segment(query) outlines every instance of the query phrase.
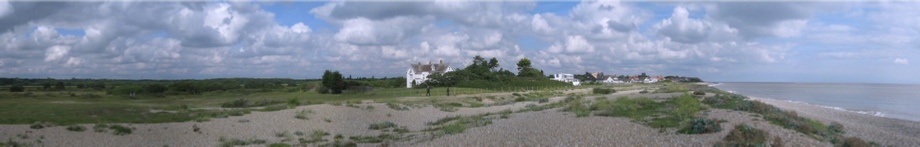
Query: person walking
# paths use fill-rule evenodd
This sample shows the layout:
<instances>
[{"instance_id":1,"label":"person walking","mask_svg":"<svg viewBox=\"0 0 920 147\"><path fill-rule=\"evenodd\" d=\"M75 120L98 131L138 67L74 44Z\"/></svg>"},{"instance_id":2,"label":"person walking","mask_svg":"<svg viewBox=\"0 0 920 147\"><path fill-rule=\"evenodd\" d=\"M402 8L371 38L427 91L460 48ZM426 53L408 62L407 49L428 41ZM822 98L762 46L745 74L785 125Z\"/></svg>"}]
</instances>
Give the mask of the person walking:
<instances>
[{"instance_id":1,"label":"person walking","mask_svg":"<svg viewBox=\"0 0 920 147\"><path fill-rule=\"evenodd\" d=\"M431 87L429 85L426 90L426 96L430 96L430 91Z\"/></svg>"},{"instance_id":2,"label":"person walking","mask_svg":"<svg viewBox=\"0 0 920 147\"><path fill-rule=\"evenodd\" d=\"M450 96L450 91L449 87L447 87L447 91L445 92L447 92L447 96Z\"/></svg>"}]
</instances>

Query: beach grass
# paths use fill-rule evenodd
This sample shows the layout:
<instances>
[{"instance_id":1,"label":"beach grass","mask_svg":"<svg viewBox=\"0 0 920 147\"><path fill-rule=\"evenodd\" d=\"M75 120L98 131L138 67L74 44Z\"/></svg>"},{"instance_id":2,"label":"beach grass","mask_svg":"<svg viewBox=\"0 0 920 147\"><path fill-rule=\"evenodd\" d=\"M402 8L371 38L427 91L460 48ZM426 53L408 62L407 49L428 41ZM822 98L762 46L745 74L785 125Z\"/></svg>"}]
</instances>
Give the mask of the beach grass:
<instances>
[{"instance_id":1,"label":"beach grass","mask_svg":"<svg viewBox=\"0 0 920 147\"><path fill-rule=\"evenodd\" d=\"M785 111L771 105L758 101L753 101L742 95L730 93L714 88L710 88L705 91L717 94L715 96L706 98L703 102L711 107L716 108L743 111L758 114L766 120L775 125L802 133L819 140L829 142L836 145L842 145L849 141L855 143L866 142L859 138L849 138L843 136L843 126L838 123L825 124L812 119L799 116L795 111Z\"/></svg>"}]
</instances>

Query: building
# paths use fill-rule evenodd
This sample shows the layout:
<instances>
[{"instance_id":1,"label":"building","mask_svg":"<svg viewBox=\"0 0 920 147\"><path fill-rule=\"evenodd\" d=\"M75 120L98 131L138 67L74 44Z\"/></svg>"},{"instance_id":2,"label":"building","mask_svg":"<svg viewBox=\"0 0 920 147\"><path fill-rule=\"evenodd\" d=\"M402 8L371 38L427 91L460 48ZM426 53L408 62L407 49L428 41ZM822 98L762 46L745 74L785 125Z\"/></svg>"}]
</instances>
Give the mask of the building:
<instances>
[{"instance_id":1,"label":"building","mask_svg":"<svg viewBox=\"0 0 920 147\"><path fill-rule=\"evenodd\" d=\"M575 78L573 74L559 73L561 74L554 74L553 80L562 81L562 82L571 83L576 86L580 85L580 82L576 79Z\"/></svg>"},{"instance_id":2,"label":"building","mask_svg":"<svg viewBox=\"0 0 920 147\"><path fill-rule=\"evenodd\" d=\"M454 71L452 67L448 63L443 63L440 59L437 64L432 64L429 60L429 64L423 64L420 62L417 64L410 64L406 74L406 78L407 88L411 88L415 85L420 84L428 80L427 76L436 73L444 73Z\"/></svg>"},{"instance_id":3,"label":"building","mask_svg":"<svg viewBox=\"0 0 920 147\"><path fill-rule=\"evenodd\" d=\"M603 83L612 84L620 84L624 83L624 81L619 79L617 76L613 75L606 75L603 81Z\"/></svg>"}]
</instances>

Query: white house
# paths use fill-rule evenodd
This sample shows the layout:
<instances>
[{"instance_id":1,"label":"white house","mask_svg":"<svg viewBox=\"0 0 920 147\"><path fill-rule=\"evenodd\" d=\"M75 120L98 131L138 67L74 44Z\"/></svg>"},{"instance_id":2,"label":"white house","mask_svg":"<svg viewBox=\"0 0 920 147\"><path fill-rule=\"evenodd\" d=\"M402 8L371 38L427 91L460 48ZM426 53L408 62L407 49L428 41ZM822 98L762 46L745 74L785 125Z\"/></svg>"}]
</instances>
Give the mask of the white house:
<instances>
[{"instance_id":1,"label":"white house","mask_svg":"<svg viewBox=\"0 0 920 147\"><path fill-rule=\"evenodd\" d=\"M580 85L580 81L579 81L576 79L575 79L573 74L559 73L561 74L555 74L553 80L561 81L564 82L571 83L576 86Z\"/></svg>"},{"instance_id":2,"label":"white house","mask_svg":"<svg viewBox=\"0 0 920 147\"><path fill-rule=\"evenodd\" d=\"M616 84L620 84L625 82L618 79L614 76L607 76L607 78L603 81L603 83L607 83L609 84L611 83Z\"/></svg>"},{"instance_id":3,"label":"white house","mask_svg":"<svg viewBox=\"0 0 920 147\"><path fill-rule=\"evenodd\" d=\"M439 60L438 64L432 64L429 60L429 64L423 64L419 62L418 64L410 64L406 74L406 78L407 88L411 88L415 85L420 84L428 80L427 76L431 74L438 73L444 73L454 71L452 67L448 64L446 64Z\"/></svg>"}]
</instances>

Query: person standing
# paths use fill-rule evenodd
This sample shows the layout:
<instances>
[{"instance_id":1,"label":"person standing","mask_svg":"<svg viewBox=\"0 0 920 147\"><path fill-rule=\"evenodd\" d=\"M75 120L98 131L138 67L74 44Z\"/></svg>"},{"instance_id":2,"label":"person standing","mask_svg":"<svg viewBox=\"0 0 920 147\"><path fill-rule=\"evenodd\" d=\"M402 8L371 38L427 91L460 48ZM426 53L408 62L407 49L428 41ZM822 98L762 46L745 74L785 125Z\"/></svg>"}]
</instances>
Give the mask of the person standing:
<instances>
[{"instance_id":1,"label":"person standing","mask_svg":"<svg viewBox=\"0 0 920 147\"><path fill-rule=\"evenodd\" d=\"M430 91L431 87L429 85L426 90L426 96L430 96Z\"/></svg>"},{"instance_id":2,"label":"person standing","mask_svg":"<svg viewBox=\"0 0 920 147\"><path fill-rule=\"evenodd\" d=\"M445 92L447 92L447 96L450 96L450 91L449 87L447 87L447 91Z\"/></svg>"}]
</instances>

